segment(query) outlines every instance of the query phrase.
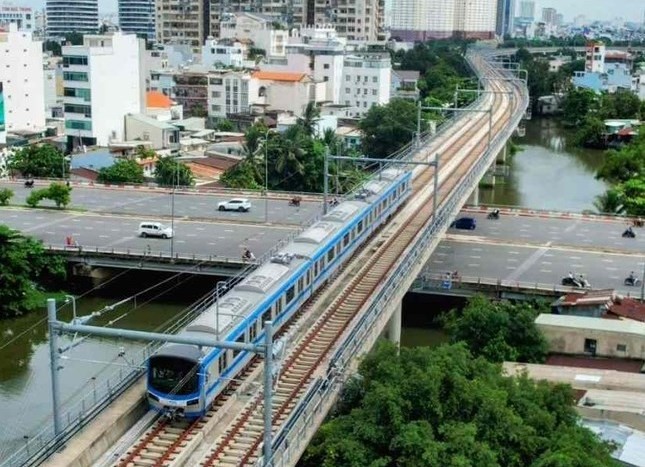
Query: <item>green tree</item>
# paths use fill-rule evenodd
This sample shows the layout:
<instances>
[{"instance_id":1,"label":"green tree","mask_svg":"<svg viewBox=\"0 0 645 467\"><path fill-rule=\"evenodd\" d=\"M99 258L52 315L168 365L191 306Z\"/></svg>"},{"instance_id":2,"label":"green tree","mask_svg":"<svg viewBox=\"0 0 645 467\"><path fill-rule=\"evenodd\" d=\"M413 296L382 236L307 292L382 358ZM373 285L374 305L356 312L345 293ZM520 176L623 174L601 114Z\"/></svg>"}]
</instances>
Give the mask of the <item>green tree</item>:
<instances>
[{"instance_id":1,"label":"green tree","mask_svg":"<svg viewBox=\"0 0 645 467\"><path fill-rule=\"evenodd\" d=\"M217 123L215 127L217 131L224 132L231 132L235 130L235 126L234 125L230 120L226 119L220 119Z\"/></svg>"},{"instance_id":2,"label":"green tree","mask_svg":"<svg viewBox=\"0 0 645 467\"><path fill-rule=\"evenodd\" d=\"M192 186L194 183L194 178L191 170L185 163L177 161L169 157L165 157L158 160L155 167L155 180L159 185L166 186Z\"/></svg>"},{"instance_id":3,"label":"green tree","mask_svg":"<svg viewBox=\"0 0 645 467\"><path fill-rule=\"evenodd\" d=\"M645 174L645 131L629 144L618 150L610 150L606 152L603 164L597 173L597 177L613 183L624 182L643 174Z\"/></svg>"},{"instance_id":4,"label":"green tree","mask_svg":"<svg viewBox=\"0 0 645 467\"><path fill-rule=\"evenodd\" d=\"M11 189L7 188L1 188L0 191L0 206L7 206L9 203L14 194L14 193Z\"/></svg>"},{"instance_id":5,"label":"green tree","mask_svg":"<svg viewBox=\"0 0 645 467\"><path fill-rule=\"evenodd\" d=\"M71 201L71 194L72 188L64 184L58 183L52 183L49 187L37 190L32 190L26 200L26 203L31 207L37 207L40 202L44 199L49 199L53 201L58 208L65 208Z\"/></svg>"},{"instance_id":6,"label":"green tree","mask_svg":"<svg viewBox=\"0 0 645 467\"><path fill-rule=\"evenodd\" d=\"M570 386L531 381L525 376L514 378L502 376L499 365L472 356L465 345L446 345L436 348L397 349L389 343L381 343L373 352L366 356L359 368L360 377L350 383L350 392L343 391L337 409L319 431L307 449L301 461L303 467L388 466L419 467L452 466L488 466L523 467L532 465L553 466L581 466L606 467L616 465L610 455L612 447L602 442L590 431L578 424L578 417L572 405L573 393ZM575 459L573 463L558 463L557 459Z\"/></svg>"},{"instance_id":7,"label":"green tree","mask_svg":"<svg viewBox=\"0 0 645 467\"><path fill-rule=\"evenodd\" d=\"M134 160L124 159L119 159L111 166L100 169L96 180L103 183L144 183L144 175L142 167Z\"/></svg>"},{"instance_id":8,"label":"green tree","mask_svg":"<svg viewBox=\"0 0 645 467\"><path fill-rule=\"evenodd\" d=\"M140 145L136 147L134 154L137 158L142 159L149 159L157 157L157 153L151 148L149 148L143 145Z\"/></svg>"},{"instance_id":9,"label":"green tree","mask_svg":"<svg viewBox=\"0 0 645 467\"><path fill-rule=\"evenodd\" d=\"M442 317L447 332L453 342L464 342L475 356L482 356L490 361L501 362L508 360L526 362L543 362L546 356L548 348L547 342L534 324L534 320L540 312L548 312L548 308L543 307L537 308L526 303L512 304L506 301L495 302L480 295L470 299L466 307L460 312L456 310L446 314Z\"/></svg>"},{"instance_id":10,"label":"green tree","mask_svg":"<svg viewBox=\"0 0 645 467\"><path fill-rule=\"evenodd\" d=\"M626 213L632 216L645 216L645 174L638 177L634 178L622 183L616 187L616 191L618 192Z\"/></svg>"},{"instance_id":11,"label":"green tree","mask_svg":"<svg viewBox=\"0 0 645 467\"><path fill-rule=\"evenodd\" d=\"M414 103L403 99L394 99L386 105L371 107L367 114L359 123L359 127L363 134L362 146L365 154L369 157L384 158L389 156L411 141L416 134L418 109ZM421 131L427 130L427 122L421 120Z\"/></svg>"},{"instance_id":12,"label":"green tree","mask_svg":"<svg viewBox=\"0 0 645 467\"><path fill-rule=\"evenodd\" d=\"M52 145L48 144L27 146L17 151L10 159L9 165L10 169L19 172L26 177L57 178L63 178L63 170L65 174L69 173L69 163L59 149Z\"/></svg>"},{"instance_id":13,"label":"green tree","mask_svg":"<svg viewBox=\"0 0 645 467\"><path fill-rule=\"evenodd\" d=\"M619 214L624 211L624 207L622 204L621 194L614 190L615 189L611 189L600 195L596 196L593 204L599 214Z\"/></svg>"},{"instance_id":14,"label":"green tree","mask_svg":"<svg viewBox=\"0 0 645 467\"><path fill-rule=\"evenodd\" d=\"M10 229L4 225L0 225L0 269L0 317L4 318L18 316L45 304L42 292L44 286L64 280L66 272L64 260L58 256L48 255L39 241L23 236L16 231Z\"/></svg>"},{"instance_id":15,"label":"green tree","mask_svg":"<svg viewBox=\"0 0 645 467\"><path fill-rule=\"evenodd\" d=\"M317 124L320 119L320 109L318 105L314 102L309 101L305 108L301 117L298 118L298 123L303 129L306 135L310 137L314 136Z\"/></svg>"},{"instance_id":16,"label":"green tree","mask_svg":"<svg viewBox=\"0 0 645 467\"><path fill-rule=\"evenodd\" d=\"M595 148L601 148L605 146L605 129L604 122L596 116L587 116L582 120L582 124L575 136L577 145Z\"/></svg>"},{"instance_id":17,"label":"green tree","mask_svg":"<svg viewBox=\"0 0 645 467\"><path fill-rule=\"evenodd\" d=\"M576 125L580 124L587 114L592 110L597 111L598 103L597 95L591 90L579 88L581 89L574 89L568 92L565 97L562 105L563 111L563 117L564 121L572 125Z\"/></svg>"}]
</instances>

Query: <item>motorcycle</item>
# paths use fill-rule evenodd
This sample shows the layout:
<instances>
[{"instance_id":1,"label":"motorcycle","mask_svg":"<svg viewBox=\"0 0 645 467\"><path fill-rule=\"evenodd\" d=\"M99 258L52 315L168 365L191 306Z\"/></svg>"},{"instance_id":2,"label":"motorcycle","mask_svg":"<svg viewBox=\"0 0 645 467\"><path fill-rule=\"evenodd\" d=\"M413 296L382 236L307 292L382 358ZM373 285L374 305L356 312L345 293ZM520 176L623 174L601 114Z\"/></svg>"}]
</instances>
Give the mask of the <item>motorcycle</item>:
<instances>
[{"instance_id":1,"label":"motorcycle","mask_svg":"<svg viewBox=\"0 0 645 467\"><path fill-rule=\"evenodd\" d=\"M634 219L633 222L633 226L636 227L643 227L645 223L642 219L638 218L640 219Z\"/></svg>"},{"instance_id":2,"label":"motorcycle","mask_svg":"<svg viewBox=\"0 0 645 467\"><path fill-rule=\"evenodd\" d=\"M585 279L583 278L569 277L566 277L562 278L561 283L563 286L567 286L579 288L591 288L591 284Z\"/></svg>"},{"instance_id":3,"label":"motorcycle","mask_svg":"<svg viewBox=\"0 0 645 467\"><path fill-rule=\"evenodd\" d=\"M624 279L624 285L627 286L632 286L636 287L640 285L641 283L641 279L636 277L628 277Z\"/></svg>"},{"instance_id":4,"label":"motorcycle","mask_svg":"<svg viewBox=\"0 0 645 467\"><path fill-rule=\"evenodd\" d=\"M622 234L622 237L625 238L635 238L636 234L630 229L625 230Z\"/></svg>"},{"instance_id":5,"label":"motorcycle","mask_svg":"<svg viewBox=\"0 0 645 467\"><path fill-rule=\"evenodd\" d=\"M487 219L498 220L500 216L500 211L497 209L496 209L487 214Z\"/></svg>"},{"instance_id":6,"label":"motorcycle","mask_svg":"<svg viewBox=\"0 0 645 467\"><path fill-rule=\"evenodd\" d=\"M34 184L34 180L28 180L24 182L24 187L27 188L33 188Z\"/></svg>"},{"instance_id":7,"label":"motorcycle","mask_svg":"<svg viewBox=\"0 0 645 467\"><path fill-rule=\"evenodd\" d=\"M293 197L293 198L289 200L289 206L292 206L299 207L301 202L301 198L299 197Z\"/></svg>"}]
</instances>

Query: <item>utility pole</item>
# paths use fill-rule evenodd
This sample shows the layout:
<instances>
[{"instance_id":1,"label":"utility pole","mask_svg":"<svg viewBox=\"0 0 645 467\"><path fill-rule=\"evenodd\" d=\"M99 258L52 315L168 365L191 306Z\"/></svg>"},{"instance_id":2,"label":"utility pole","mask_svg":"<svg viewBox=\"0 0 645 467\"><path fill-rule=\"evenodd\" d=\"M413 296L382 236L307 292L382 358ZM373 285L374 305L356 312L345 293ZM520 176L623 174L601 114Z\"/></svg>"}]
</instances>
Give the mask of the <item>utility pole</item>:
<instances>
[{"instance_id":1,"label":"utility pole","mask_svg":"<svg viewBox=\"0 0 645 467\"><path fill-rule=\"evenodd\" d=\"M324 204L323 209L323 214L326 215L328 210L328 184L329 156L330 158L329 152L329 148L327 147L325 148L324 163L324 170L323 168L324 175L324 179L323 202Z\"/></svg>"},{"instance_id":2,"label":"utility pole","mask_svg":"<svg viewBox=\"0 0 645 467\"><path fill-rule=\"evenodd\" d=\"M50 357L51 384L52 388L53 415L54 429L54 435L57 436L61 433L62 429L60 417L60 390L58 374L59 366L59 358L57 336L57 331L55 330L56 316L56 304L55 299L48 299L47 302L49 335Z\"/></svg>"}]
</instances>

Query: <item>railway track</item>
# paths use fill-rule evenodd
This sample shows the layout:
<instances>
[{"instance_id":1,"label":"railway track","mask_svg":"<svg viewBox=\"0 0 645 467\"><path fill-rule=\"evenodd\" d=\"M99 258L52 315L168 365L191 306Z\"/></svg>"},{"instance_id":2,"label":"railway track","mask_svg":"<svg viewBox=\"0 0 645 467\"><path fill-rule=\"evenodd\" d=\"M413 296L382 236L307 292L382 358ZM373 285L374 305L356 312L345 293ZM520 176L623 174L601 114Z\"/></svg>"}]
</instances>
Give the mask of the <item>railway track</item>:
<instances>
[{"instance_id":1,"label":"railway track","mask_svg":"<svg viewBox=\"0 0 645 467\"><path fill-rule=\"evenodd\" d=\"M326 310L304 335L286 361L275 385L273 415L274 431L285 421L312 379L328 354L354 317L431 215L431 203L425 202L403 222L390 224L386 229L394 228L398 231L374 248L366 247L364 251L375 251L364 261L348 262L350 280L331 302L323 304ZM159 420L149 428L115 465L121 467L182 465L204 436L208 425L220 419L227 410L243 379L256 379L259 374L259 358L255 358L237 380L231 382L204 418L191 423ZM263 403L261 395L251 399L211 450L201 461L201 465L250 465L257 460L263 432ZM486 143L482 135L475 147L451 172L441 184L439 194L445 197L479 156ZM486 118L481 116L461 138L451 143L443 153L446 160L442 162L442 169L479 133L486 124ZM319 299L324 290L320 290L286 326L281 329L280 335L291 331L302 315L308 315L313 307L320 305ZM419 171L413 183L413 196L428 190L434 170ZM502 119L495 124L495 129L502 127L506 122ZM494 101L498 101L499 95L495 94Z\"/></svg>"},{"instance_id":2,"label":"railway track","mask_svg":"<svg viewBox=\"0 0 645 467\"><path fill-rule=\"evenodd\" d=\"M326 310L289 356L275 385L272 417L274 432L286 420L314 377L317 371L321 371L322 363L354 317L361 309L403 253L427 222L432 213L432 203L422 202L405 221L398 224L394 220L396 231L374 248L367 247L365 251L373 252L350 274L351 278L349 282L330 304L323 304ZM259 396L247 406L199 465L205 466L228 466L253 465L258 459L263 433L263 399ZM485 139L476 144L477 150L473 151L453 171L440 187L444 195L451 191L484 150ZM477 134L481 132L482 125L475 125L460 139L451 145L452 158ZM433 170L424 170L415 178L413 192L418 194L425 190L433 176ZM503 119L496 124L497 129L507 122ZM495 101L500 98L496 94Z\"/></svg>"}]
</instances>

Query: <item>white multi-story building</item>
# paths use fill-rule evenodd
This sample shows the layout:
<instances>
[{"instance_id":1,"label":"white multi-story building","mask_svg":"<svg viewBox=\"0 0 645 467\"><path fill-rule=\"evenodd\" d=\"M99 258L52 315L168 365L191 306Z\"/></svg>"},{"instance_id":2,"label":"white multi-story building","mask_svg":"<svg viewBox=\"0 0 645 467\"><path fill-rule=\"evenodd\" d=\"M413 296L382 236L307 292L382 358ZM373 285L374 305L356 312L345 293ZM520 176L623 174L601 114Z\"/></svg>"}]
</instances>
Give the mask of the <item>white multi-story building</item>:
<instances>
[{"instance_id":1,"label":"white multi-story building","mask_svg":"<svg viewBox=\"0 0 645 467\"><path fill-rule=\"evenodd\" d=\"M19 30L32 32L36 29L35 24L35 16L34 11L31 7L15 6L6 4L4 5L0 5L0 28L7 29L9 24L16 24Z\"/></svg>"},{"instance_id":2,"label":"white multi-story building","mask_svg":"<svg viewBox=\"0 0 645 467\"><path fill-rule=\"evenodd\" d=\"M56 39L63 38L65 34L72 32L77 32L83 34L95 34L98 30L99 25L98 8L98 0L46 0L46 36L51 39Z\"/></svg>"},{"instance_id":3,"label":"white multi-story building","mask_svg":"<svg viewBox=\"0 0 645 467\"><path fill-rule=\"evenodd\" d=\"M266 56L275 57L284 57L286 53L286 45L288 41L289 34L287 30L275 28L271 17L248 13L241 13L233 15L229 15L220 23L220 39L251 40L254 48L265 50Z\"/></svg>"},{"instance_id":4,"label":"white multi-story building","mask_svg":"<svg viewBox=\"0 0 645 467\"><path fill-rule=\"evenodd\" d=\"M491 39L495 33L497 17L497 0L398 0L393 3L391 37L405 41L419 41L448 38L456 35L462 37L480 39Z\"/></svg>"},{"instance_id":5,"label":"white multi-story building","mask_svg":"<svg viewBox=\"0 0 645 467\"><path fill-rule=\"evenodd\" d=\"M117 32L111 35L92 35L84 36L84 45L63 47L63 73L65 123L69 149L82 145L92 145L107 146L110 142L123 140L124 116L129 113L142 113L145 105L145 78L142 69L142 60L145 47L144 41L134 35Z\"/></svg>"},{"instance_id":6,"label":"white multi-story building","mask_svg":"<svg viewBox=\"0 0 645 467\"><path fill-rule=\"evenodd\" d=\"M389 55L353 55L345 57L344 61L340 103L351 107L350 113L355 117L362 117L373 105L384 105L390 101L391 83L391 63Z\"/></svg>"},{"instance_id":7,"label":"white multi-story building","mask_svg":"<svg viewBox=\"0 0 645 467\"><path fill-rule=\"evenodd\" d=\"M0 81L2 88L2 95L4 102L4 115L0 115L3 120L6 131L45 131L45 115L44 80L42 46L41 41L34 41L30 32L18 31L16 23L14 23L9 25L9 32L0 32Z\"/></svg>"},{"instance_id":8,"label":"white multi-story building","mask_svg":"<svg viewBox=\"0 0 645 467\"><path fill-rule=\"evenodd\" d=\"M155 0L118 0L118 7L119 27L124 32L136 34L148 40L153 40L156 38L155 33Z\"/></svg>"},{"instance_id":9,"label":"white multi-story building","mask_svg":"<svg viewBox=\"0 0 645 467\"><path fill-rule=\"evenodd\" d=\"M209 117L217 119L220 118L225 118L230 114L242 114L249 113L251 109L252 96L258 96L259 80L253 79L250 71L225 71L214 71L209 74L208 97L208 109Z\"/></svg>"},{"instance_id":10,"label":"white multi-story building","mask_svg":"<svg viewBox=\"0 0 645 467\"><path fill-rule=\"evenodd\" d=\"M202 48L202 58L201 63L205 68L210 69L219 66L232 67L242 67L246 62L245 58L246 48L242 43L226 39L217 40L209 37Z\"/></svg>"}]
</instances>

